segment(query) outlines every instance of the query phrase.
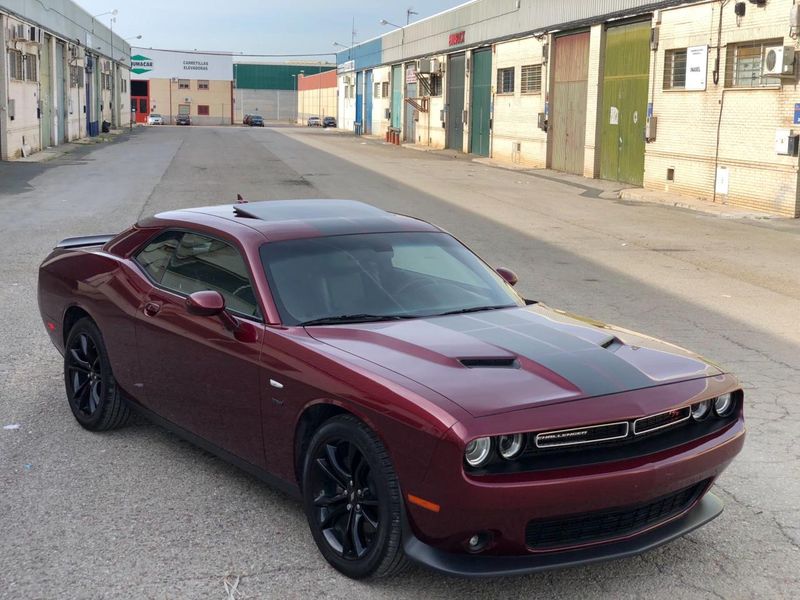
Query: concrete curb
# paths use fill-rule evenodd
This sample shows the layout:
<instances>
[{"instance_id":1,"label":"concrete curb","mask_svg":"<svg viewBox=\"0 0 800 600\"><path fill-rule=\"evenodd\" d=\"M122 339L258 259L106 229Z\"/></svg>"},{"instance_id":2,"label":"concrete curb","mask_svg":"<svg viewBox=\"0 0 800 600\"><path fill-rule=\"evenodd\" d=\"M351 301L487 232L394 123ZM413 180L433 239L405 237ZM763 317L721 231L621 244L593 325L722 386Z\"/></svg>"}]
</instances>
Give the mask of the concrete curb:
<instances>
[{"instance_id":1,"label":"concrete curb","mask_svg":"<svg viewBox=\"0 0 800 600\"><path fill-rule=\"evenodd\" d=\"M626 201L661 204L689 210L724 219L782 220L789 218L751 210L731 206L726 204L716 203L705 200L664 192L634 188L619 190L619 198Z\"/></svg>"}]
</instances>

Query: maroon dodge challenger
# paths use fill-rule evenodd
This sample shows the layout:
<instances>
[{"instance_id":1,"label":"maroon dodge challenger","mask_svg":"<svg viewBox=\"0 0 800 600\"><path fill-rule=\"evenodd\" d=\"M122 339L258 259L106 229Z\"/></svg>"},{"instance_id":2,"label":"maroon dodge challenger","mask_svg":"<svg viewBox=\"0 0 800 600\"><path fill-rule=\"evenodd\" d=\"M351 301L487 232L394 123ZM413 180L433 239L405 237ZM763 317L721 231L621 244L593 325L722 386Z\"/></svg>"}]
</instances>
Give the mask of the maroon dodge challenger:
<instances>
[{"instance_id":1,"label":"maroon dodge challenger","mask_svg":"<svg viewBox=\"0 0 800 600\"><path fill-rule=\"evenodd\" d=\"M72 238L61 242L40 267L38 298L42 317L53 343L63 355L66 392L72 412L82 427L96 432L122 426L132 408L302 500L314 541L330 564L351 578L396 574L410 560L448 574L478 576L525 573L638 554L685 534L719 516L723 504L708 490L744 444L743 395L738 379L693 353L650 337L579 317L522 298L512 289L518 278L509 270L491 268L451 235L426 222L353 201L299 200L246 203L175 211L144 219L119 235Z\"/></svg>"}]
</instances>

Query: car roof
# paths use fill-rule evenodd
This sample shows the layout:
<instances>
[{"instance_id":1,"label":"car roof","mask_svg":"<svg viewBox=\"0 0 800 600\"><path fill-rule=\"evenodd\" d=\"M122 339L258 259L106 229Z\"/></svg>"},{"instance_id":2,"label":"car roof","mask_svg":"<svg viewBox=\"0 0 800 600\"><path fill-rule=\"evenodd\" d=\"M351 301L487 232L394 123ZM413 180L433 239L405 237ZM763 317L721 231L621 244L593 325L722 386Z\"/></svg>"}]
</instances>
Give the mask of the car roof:
<instances>
[{"instance_id":1,"label":"car roof","mask_svg":"<svg viewBox=\"0 0 800 600\"><path fill-rule=\"evenodd\" d=\"M300 200L276 200L193 208L163 213L141 220L139 225L143 227L201 224L234 233L237 227L246 227L260 232L267 240L274 241L366 233L416 232L437 232L441 230L435 226L419 219L388 212L368 204L352 200L304 199Z\"/></svg>"}]
</instances>

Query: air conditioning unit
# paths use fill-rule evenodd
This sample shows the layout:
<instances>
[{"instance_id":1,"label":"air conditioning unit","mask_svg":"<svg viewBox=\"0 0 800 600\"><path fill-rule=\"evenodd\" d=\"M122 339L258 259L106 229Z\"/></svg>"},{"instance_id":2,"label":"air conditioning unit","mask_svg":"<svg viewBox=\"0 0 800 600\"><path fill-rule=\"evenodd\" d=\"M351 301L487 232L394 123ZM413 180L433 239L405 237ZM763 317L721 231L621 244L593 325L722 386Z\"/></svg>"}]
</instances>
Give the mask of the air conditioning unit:
<instances>
[{"instance_id":1,"label":"air conditioning unit","mask_svg":"<svg viewBox=\"0 0 800 600\"><path fill-rule=\"evenodd\" d=\"M440 61L436 59L421 59L417 61L417 72L420 74L438 74L440 71Z\"/></svg>"},{"instance_id":2,"label":"air conditioning unit","mask_svg":"<svg viewBox=\"0 0 800 600\"><path fill-rule=\"evenodd\" d=\"M185 103L191 103L191 98L189 97L185 97L184 100Z\"/></svg>"},{"instance_id":3,"label":"air conditioning unit","mask_svg":"<svg viewBox=\"0 0 800 600\"><path fill-rule=\"evenodd\" d=\"M765 52L762 74L766 76L794 76L795 51L793 46L775 46L773 47L766 47Z\"/></svg>"},{"instance_id":4,"label":"air conditioning unit","mask_svg":"<svg viewBox=\"0 0 800 600\"><path fill-rule=\"evenodd\" d=\"M28 30L28 41L40 44L42 43L42 32L40 28L35 27L31 26Z\"/></svg>"},{"instance_id":5,"label":"air conditioning unit","mask_svg":"<svg viewBox=\"0 0 800 600\"><path fill-rule=\"evenodd\" d=\"M12 25L10 32L10 39L16 41L22 40L23 41L27 41L27 34L25 25L21 24L16 25Z\"/></svg>"}]
</instances>

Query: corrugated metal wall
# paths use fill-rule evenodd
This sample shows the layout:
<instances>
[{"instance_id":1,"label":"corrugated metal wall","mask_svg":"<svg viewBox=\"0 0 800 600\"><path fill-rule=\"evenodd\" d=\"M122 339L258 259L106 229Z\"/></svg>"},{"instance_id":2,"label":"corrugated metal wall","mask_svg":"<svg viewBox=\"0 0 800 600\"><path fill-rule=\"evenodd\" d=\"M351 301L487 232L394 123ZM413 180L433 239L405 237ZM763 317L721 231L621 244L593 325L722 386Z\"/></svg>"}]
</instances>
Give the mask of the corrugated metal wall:
<instances>
[{"instance_id":1,"label":"corrugated metal wall","mask_svg":"<svg viewBox=\"0 0 800 600\"><path fill-rule=\"evenodd\" d=\"M598 20L611 15L618 16L640 14L661 7L698 2L703 0L478 0L471 2L389 33L379 38L383 43L382 64L396 63L411 58L454 51L449 45L450 33L464 32L464 42L460 47L466 47L507 37L592 20ZM375 46L375 40L365 43ZM352 51L358 55L358 46Z\"/></svg>"},{"instance_id":2,"label":"corrugated metal wall","mask_svg":"<svg viewBox=\"0 0 800 600\"><path fill-rule=\"evenodd\" d=\"M234 68L234 78L238 89L266 90L294 90L296 85L294 76L298 76L302 70L306 76L335 69L335 65L303 64L263 64L235 63Z\"/></svg>"}]
</instances>

